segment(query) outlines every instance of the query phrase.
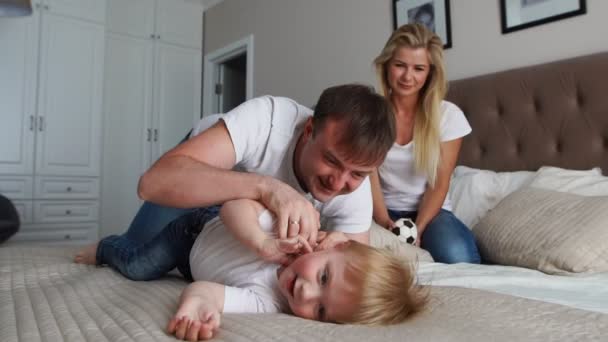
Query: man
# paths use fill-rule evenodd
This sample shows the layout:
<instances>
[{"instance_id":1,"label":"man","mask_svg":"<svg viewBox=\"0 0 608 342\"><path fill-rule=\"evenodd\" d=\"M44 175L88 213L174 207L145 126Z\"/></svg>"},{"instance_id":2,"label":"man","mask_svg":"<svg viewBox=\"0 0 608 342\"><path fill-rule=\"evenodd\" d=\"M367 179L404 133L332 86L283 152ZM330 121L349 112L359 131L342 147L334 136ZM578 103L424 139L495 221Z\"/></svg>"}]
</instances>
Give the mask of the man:
<instances>
[{"instance_id":1,"label":"man","mask_svg":"<svg viewBox=\"0 0 608 342\"><path fill-rule=\"evenodd\" d=\"M360 85L343 85L325 89L313 111L287 98L264 96L247 101L226 114L206 117L201 120L189 139L163 155L140 179L138 193L145 202L126 233L120 236L108 236L78 252L74 261L89 264L111 264L129 279L140 280L157 279L176 267L188 278L190 273L189 253L202 226L218 214L218 205L230 200L249 199L261 202L275 217L274 229L282 239L299 235L303 238L301 250L310 250L317 245L319 227L331 232L324 235L317 249L325 249L350 238L368 245L373 206L368 175L382 163L395 138L395 120L388 103L371 88ZM181 210L176 208L200 208L193 210Z\"/></svg>"},{"instance_id":2,"label":"man","mask_svg":"<svg viewBox=\"0 0 608 342\"><path fill-rule=\"evenodd\" d=\"M369 87L361 85L343 85L326 89L321 95L314 112L287 98L265 96L250 100L224 115L203 118L189 140L163 155L140 179L138 192L142 199L163 205L183 208L204 207L239 198L256 199L276 215L275 227L280 237L302 235L311 245L316 245L318 229L322 226L327 230L344 232L348 238L365 243L369 241L368 230L371 224L372 204L368 174L381 164L395 137L395 126L393 114L387 102Z\"/></svg>"}]
</instances>

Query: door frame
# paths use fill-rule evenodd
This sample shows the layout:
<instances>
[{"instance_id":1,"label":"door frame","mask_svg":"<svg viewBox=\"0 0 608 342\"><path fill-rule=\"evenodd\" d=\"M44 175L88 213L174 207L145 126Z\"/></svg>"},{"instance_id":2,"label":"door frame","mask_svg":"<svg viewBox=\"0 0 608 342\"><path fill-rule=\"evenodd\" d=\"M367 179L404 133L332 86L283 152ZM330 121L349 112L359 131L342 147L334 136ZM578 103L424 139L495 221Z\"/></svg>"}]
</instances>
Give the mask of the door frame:
<instances>
[{"instance_id":1,"label":"door frame","mask_svg":"<svg viewBox=\"0 0 608 342\"><path fill-rule=\"evenodd\" d=\"M203 103L203 117L212 114L213 97L215 94L215 76L219 71L220 65L226 61L245 52L246 54L246 100L253 98L253 64L254 38L253 34L246 37L206 54L204 58L204 64Z\"/></svg>"}]
</instances>

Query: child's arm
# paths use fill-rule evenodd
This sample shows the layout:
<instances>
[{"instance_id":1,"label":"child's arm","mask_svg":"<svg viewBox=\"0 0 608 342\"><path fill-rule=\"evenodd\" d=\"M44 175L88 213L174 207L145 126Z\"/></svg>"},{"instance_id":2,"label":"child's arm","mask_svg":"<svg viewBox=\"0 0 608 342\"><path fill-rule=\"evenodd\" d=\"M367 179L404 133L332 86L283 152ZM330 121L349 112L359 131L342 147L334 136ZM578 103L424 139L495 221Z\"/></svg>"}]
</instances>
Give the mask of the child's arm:
<instances>
[{"instance_id":1,"label":"child's arm","mask_svg":"<svg viewBox=\"0 0 608 342\"><path fill-rule=\"evenodd\" d=\"M306 239L299 235L294 237L281 239L272 237L266 234L261 228L259 222L259 216L265 209L263 205L256 201L247 199L240 199L226 202L222 205L220 212L220 217L226 228L243 244L248 247L265 260L281 263L287 263L289 258L287 254L295 254L299 252L311 252L312 250Z\"/></svg>"},{"instance_id":2,"label":"child's arm","mask_svg":"<svg viewBox=\"0 0 608 342\"><path fill-rule=\"evenodd\" d=\"M182 292L178 309L175 315L169 322L167 328L168 333L174 335L179 339L196 340L202 339L205 340L212 338L220 326L220 317L224 307L225 290L224 285L205 281L197 281L192 283Z\"/></svg>"}]
</instances>

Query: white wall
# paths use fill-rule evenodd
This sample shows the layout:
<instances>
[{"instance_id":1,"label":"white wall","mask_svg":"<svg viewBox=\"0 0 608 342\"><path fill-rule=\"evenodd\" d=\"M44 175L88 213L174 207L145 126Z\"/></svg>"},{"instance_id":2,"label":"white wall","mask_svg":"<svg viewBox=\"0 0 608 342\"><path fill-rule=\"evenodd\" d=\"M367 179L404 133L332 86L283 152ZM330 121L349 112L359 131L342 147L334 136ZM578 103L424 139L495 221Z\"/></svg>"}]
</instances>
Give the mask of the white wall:
<instances>
[{"instance_id":1,"label":"white wall","mask_svg":"<svg viewBox=\"0 0 608 342\"><path fill-rule=\"evenodd\" d=\"M322 90L330 85L352 82L376 84L371 62L384 44L392 29L392 0L224 0L208 10L205 16L205 54L251 34L254 34L254 95L267 94L289 96L305 104L313 104ZM608 0L587 0L587 14L503 35L500 28L499 0L451 0L452 48L445 51L449 79L457 79L505 69L608 50L608 38L606 33L605 15L608 11Z\"/></svg>"}]
</instances>

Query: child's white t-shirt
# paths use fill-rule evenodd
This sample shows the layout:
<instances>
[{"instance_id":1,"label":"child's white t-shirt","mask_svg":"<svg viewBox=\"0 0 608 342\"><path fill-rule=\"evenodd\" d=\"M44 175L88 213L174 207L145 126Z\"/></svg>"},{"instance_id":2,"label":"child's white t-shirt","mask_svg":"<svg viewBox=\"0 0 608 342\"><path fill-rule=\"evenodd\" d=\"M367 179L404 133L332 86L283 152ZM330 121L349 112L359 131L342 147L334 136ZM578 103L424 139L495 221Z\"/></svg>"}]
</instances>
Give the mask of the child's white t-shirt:
<instances>
[{"instance_id":1,"label":"child's white t-shirt","mask_svg":"<svg viewBox=\"0 0 608 342\"><path fill-rule=\"evenodd\" d=\"M415 169L413 150L413 140L405 145L401 145L394 143L378 171L385 203L387 209L402 211L417 211L419 204L426 189L427 180L426 175L417 173ZM472 130L463 112L453 103L446 101L442 101L441 106L442 117L440 124L440 138L442 142L456 139L469 134ZM444 209L451 210L451 204L448 195L442 206Z\"/></svg>"},{"instance_id":2,"label":"child's white t-shirt","mask_svg":"<svg viewBox=\"0 0 608 342\"><path fill-rule=\"evenodd\" d=\"M240 243L224 226L218 217L207 223L197 238L190 252L190 268L194 280L215 282L225 285L224 313L257 313L288 312L289 308L286 300L280 292L278 287L277 264L265 262L254 253ZM262 229L268 234L272 233L273 220L269 211L265 210L259 215L259 222Z\"/></svg>"},{"instance_id":3,"label":"child's white t-shirt","mask_svg":"<svg viewBox=\"0 0 608 342\"><path fill-rule=\"evenodd\" d=\"M324 203L318 201L309 193L305 194L295 176L293 169L293 153L297 142L303 130L306 120L312 116L312 110L297 103L290 99L282 97L262 96L245 102L224 115L218 114L207 116L201 119L191 135L196 135L215 124L220 118L224 121L228 130L234 146L236 157L236 170L251 172L271 176L282 181L291 186L306 197L320 213L323 230L334 230L349 233L359 233L367 231L371 225L373 207L369 180L367 177L358 188L350 194L337 196Z\"/></svg>"}]
</instances>

